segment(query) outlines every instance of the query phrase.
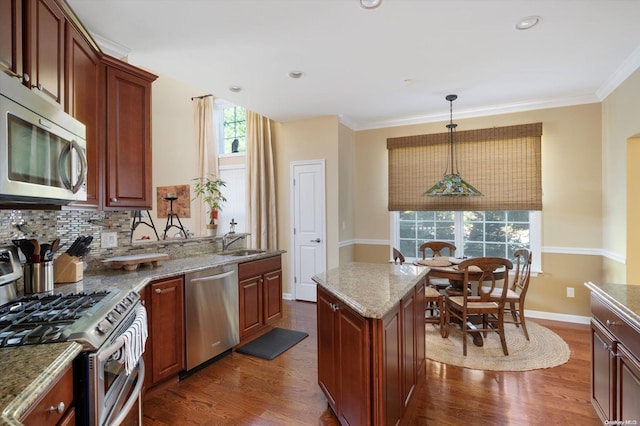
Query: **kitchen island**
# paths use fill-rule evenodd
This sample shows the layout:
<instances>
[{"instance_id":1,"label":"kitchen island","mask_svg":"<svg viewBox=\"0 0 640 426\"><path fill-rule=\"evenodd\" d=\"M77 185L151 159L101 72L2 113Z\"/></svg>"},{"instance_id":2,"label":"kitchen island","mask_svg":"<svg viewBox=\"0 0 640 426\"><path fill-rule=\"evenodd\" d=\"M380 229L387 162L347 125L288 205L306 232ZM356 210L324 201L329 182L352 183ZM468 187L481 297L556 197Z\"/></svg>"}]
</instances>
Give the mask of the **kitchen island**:
<instances>
[{"instance_id":1,"label":"kitchen island","mask_svg":"<svg viewBox=\"0 0 640 426\"><path fill-rule=\"evenodd\" d=\"M312 277L317 284L318 362L318 382L331 407L341 424L393 425L403 423L419 379L424 377L425 353L424 313L425 309L424 288L429 268L411 265L351 263Z\"/></svg>"},{"instance_id":2,"label":"kitchen island","mask_svg":"<svg viewBox=\"0 0 640 426\"><path fill-rule=\"evenodd\" d=\"M640 407L637 402L640 394L640 286L617 284L604 284L589 282L584 285L591 290L591 308L592 312L591 329L592 354L591 373L591 397L594 408L604 424L637 424L640 420Z\"/></svg>"}]
</instances>

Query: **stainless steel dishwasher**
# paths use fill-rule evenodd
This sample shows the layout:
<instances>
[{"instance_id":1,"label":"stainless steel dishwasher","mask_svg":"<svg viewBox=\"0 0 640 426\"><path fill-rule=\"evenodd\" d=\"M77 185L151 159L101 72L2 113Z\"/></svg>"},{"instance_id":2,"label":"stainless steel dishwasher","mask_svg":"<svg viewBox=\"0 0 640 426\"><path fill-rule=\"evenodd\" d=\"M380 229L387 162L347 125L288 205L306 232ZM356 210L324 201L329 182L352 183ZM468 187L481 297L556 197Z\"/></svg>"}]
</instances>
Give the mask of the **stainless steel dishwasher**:
<instances>
[{"instance_id":1,"label":"stainless steel dishwasher","mask_svg":"<svg viewBox=\"0 0 640 426\"><path fill-rule=\"evenodd\" d=\"M237 264L209 268L195 272L186 274L186 342L187 370L190 370L231 348L239 342L238 274Z\"/></svg>"}]
</instances>

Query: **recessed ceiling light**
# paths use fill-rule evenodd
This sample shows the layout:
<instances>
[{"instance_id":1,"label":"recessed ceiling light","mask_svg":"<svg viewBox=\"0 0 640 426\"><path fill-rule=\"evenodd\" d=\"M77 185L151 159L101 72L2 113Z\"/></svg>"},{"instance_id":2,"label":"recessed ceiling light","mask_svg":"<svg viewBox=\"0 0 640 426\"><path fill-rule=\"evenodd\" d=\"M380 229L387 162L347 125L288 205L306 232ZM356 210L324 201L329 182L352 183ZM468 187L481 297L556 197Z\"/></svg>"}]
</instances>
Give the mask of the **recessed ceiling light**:
<instances>
[{"instance_id":1,"label":"recessed ceiling light","mask_svg":"<svg viewBox=\"0 0 640 426\"><path fill-rule=\"evenodd\" d=\"M294 79L298 79L302 77L303 77L304 73L301 71L292 71L288 74L289 76L289 77Z\"/></svg>"},{"instance_id":2,"label":"recessed ceiling light","mask_svg":"<svg viewBox=\"0 0 640 426\"><path fill-rule=\"evenodd\" d=\"M535 26L540 22L542 18L539 16L531 16L523 18L521 20L516 23L515 28L519 30L526 30L531 28Z\"/></svg>"},{"instance_id":3,"label":"recessed ceiling light","mask_svg":"<svg viewBox=\"0 0 640 426\"><path fill-rule=\"evenodd\" d=\"M360 0L360 6L365 9L374 9L380 6L382 2L382 0Z\"/></svg>"},{"instance_id":4,"label":"recessed ceiling light","mask_svg":"<svg viewBox=\"0 0 640 426\"><path fill-rule=\"evenodd\" d=\"M229 87L229 91L236 93L240 92L243 89L239 86L233 85Z\"/></svg>"}]
</instances>

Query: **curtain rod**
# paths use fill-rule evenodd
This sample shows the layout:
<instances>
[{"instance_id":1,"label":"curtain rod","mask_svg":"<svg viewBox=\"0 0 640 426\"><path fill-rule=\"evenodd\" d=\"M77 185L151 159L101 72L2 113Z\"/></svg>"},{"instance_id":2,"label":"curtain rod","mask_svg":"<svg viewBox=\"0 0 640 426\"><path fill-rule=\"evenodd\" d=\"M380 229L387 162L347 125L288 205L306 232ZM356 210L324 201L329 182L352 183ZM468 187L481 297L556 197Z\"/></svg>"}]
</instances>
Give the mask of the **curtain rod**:
<instances>
[{"instance_id":1,"label":"curtain rod","mask_svg":"<svg viewBox=\"0 0 640 426\"><path fill-rule=\"evenodd\" d=\"M206 97L213 96L212 94L207 94L205 95L193 97L191 97L192 102L195 99L201 99Z\"/></svg>"}]
</instances>

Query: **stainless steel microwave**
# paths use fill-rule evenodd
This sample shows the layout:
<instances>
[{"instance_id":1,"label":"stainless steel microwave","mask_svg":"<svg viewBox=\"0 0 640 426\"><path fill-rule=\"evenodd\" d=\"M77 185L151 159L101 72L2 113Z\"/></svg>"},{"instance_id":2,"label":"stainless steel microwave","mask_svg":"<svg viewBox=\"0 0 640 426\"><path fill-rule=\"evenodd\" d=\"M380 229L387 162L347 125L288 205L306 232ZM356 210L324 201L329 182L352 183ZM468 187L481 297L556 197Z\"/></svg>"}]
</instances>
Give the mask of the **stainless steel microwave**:
<instances>
[{"instance_id":1,"label":"stainless steel microwave","mask_svg":"<svg viewBox=\"0 0 640 426\"><path fill-rule=\"evenodd\" d=\"M16 79L0 72L0 203L9 202L51 204L67 204L73 201L86 201L86 176L87 172L86 149L86 130L84 125L63 111L60 105L48 100L19 83Z\"/></svg>"}]
</instances>

